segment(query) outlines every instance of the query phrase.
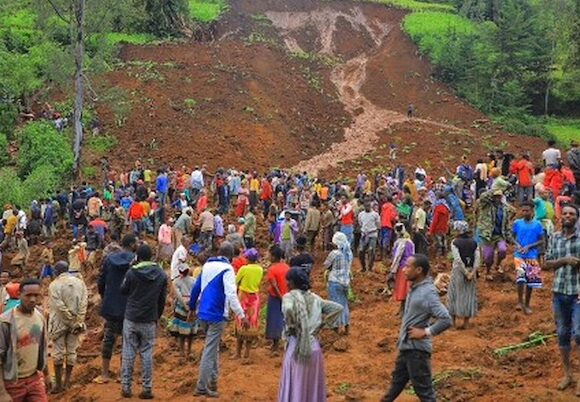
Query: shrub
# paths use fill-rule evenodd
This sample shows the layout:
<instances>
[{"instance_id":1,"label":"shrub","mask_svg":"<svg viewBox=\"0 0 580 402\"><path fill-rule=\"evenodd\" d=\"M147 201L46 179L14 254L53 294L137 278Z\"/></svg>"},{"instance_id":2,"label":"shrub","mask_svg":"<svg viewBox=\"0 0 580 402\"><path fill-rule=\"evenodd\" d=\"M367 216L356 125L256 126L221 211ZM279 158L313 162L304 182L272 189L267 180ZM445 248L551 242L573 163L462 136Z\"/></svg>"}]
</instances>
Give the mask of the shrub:
<instances>
[{"instance_id":1,"label":"shrub","mask_svg":"<svg viewBox=\"0 0 580 402\"><path fill-rule=\"evenodd\" d=\"M0 166L2 166L6 164L9 160L8 147L9 143L6 135L2 133L0 133Z\"/></svg>"},{"instance_id":2,"label":"shrub","mask_svg":"<svg viewBox=\"0 0 580 402\"><path fill-rule=\"evenodd\" d=\"M227 2L224 0L189 0L189 7L191 16L194 20L199 22L206 23L214 21L218 19L222 13L226 11L228 8Z\"/></svg>"},{"instance_id":3,"label":"shrub","mask_svg":"<svg viewBox=\"0 0 580 402\"><path fill-rule=\"evenodd\" d=\"M505 117L496 117L494 120L501 125L504 130L508 132L528 136L540 138L547 140L557 140L556 136L551 133L546 127L533 120L529 121L525 118Z\"/></svg>"},{"instance_id":4,"label":"shrub","mask_svg":"<svg viewBox=\"0 0 580 402\"><path fill-rule=\"evenodd\" d=\"M59 185L61 180L59 176L55 171L52 166L46 165L41 165L36 167L26 179L22 182L22 193L21 191L22 203L25 205L29 205L31 201L52 196Z\"/></svg>"},{"instance_id":5,"label":"shrub","mask_svg":"<svg viewBox=\"0 0 580 402\"><path fill-rule=\"evenodd\" d=\"M20 147L18 161L18 169L20 176L25 177L33 172L37 167L42 165L51 166L57 176L63 176L68 175L71 170L73 163L73 153L70 145L66 137L62 135L55 129L53 125L47 122L32 122L23 127L18 134L20 141Z\"/></svg>"},{"instance_id":6,"label":"shrub","mask_svg":"<svg viewBox=\"0 0 580 402\"><path fill-rule=\"evenodd\" d=\"M99 136L94 136L89 138L87 142L87 146L93 154L103 155L107 153L113 149L117 145L118 141L116 137L109 135L101 135Z\"/></svg>"},{"instance_id":7,"label":"shrub","mask_svg":"<svg viewBox=\"0 0 580 402\"><path fill-rule=\"evenodd\" d=\"M3 183L0 187L0 205L11 204L22 204L22 184L20 179L18 176L16 171L12 168L5 167L0 169L0 183Z\"/></svg>"}]
</instances>

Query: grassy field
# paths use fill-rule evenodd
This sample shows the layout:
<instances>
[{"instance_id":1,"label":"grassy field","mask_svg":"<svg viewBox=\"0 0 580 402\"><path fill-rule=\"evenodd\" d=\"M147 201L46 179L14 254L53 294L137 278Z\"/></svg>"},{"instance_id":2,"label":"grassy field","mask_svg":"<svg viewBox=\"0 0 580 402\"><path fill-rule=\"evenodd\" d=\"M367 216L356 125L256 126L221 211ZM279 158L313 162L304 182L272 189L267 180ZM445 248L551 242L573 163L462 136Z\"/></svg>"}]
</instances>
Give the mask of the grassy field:
<instances>
[{"instance_id":1,"label":"grassy field","mask_svg":"<svg viewBox=\"0 0 580 402\"><path fill-rule=\"evenodd\" d=\"M406 9L414 11L435 11L450 12L454 12L455 10L453 6L449 4L437 3L427 3L419 1L413 0L358 0L361 1L379 3L398 8Z\"/></svg>"},{"instance_id":2,"label":"grassy field","mask_svg":"<svg viewBox=\"0 0 580 402\"><path fill-rule=\"evenodd\" d=\"M444 12L430 11L412 13L406 16L403 22L403 27L405 31L418 46L421 52L428 55L436 63L440 60L445 45L448 41L451 31L458 35L465 35L475 33L477 26L467 18Z\"/></svg>"},{"instance_id":3,"label":"grassy field","mask_svg":"<svg viewBox=\"0 0 580 402\"><path fill-rule=\"evenodd\" d=\"M580 143L580 119L559 119L551 118L545 125L550 132L555 135L560 143L568 144L571 140L575 140Z\"/></svg>"},{"instance_id":4,"label":"grassy field","mask_svg":"<svg viewBox=\"0 0 580 402\"><path fill-rule=\"evenodd\" d=\"M189 0L189 5L191 16L195 21L207 23L218 19L221 14L226 11L228 7L227 0Z\"/></svg>"}]
</instances>

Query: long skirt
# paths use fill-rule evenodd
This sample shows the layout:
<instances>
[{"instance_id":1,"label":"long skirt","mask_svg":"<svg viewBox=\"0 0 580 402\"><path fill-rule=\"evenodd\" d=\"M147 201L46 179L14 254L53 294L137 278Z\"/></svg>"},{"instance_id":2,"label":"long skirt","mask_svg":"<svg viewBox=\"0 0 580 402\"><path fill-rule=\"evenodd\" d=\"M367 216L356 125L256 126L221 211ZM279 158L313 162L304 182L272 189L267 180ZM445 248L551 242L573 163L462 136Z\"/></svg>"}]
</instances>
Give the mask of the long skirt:
<instances>
[{"instance_id":1,"label":"long skirt","mask_svg":"<svg viewBox=\"0 0 580 402\"><path fill-rule=\"evenodd\" d=\"M330 281L328 283L328 298L329 300L340 304L343 308L342 312L338 320L337 325L340 327L344 326L349 325L350 319L350 314L349 310L348 299L349 287L336 282Z\"/></svg>"},{"instance_id":2,"label":"long skirt","mask_svg":"<svg viewBox=\"0 0 580 402\"><path fill-rule=\"evenodd\" d=\"M305 362L300 362L295 359L294 352L297 346L297 339L294 337L289 337L284 359L280 384L278 402L326 402L326 391L325 376L323 356L318 340L314 339L311 344L312 346L312 353L309 361Z\"/></svg>"},{"instance_id":3,"label":"long skirt","mask_svg":"<svg viewBox=\"0 0 580 402\"><path fill-rule=\"evenodd\" d=\"M244 292L240 290L238 295L242 309L250 324L248 329L243 329L242 321L238 318L236 318L236 323L235 330L236 336L247 338L255 337L259 335L259 321L260 301L260 297L258 293L253 294Z\"/></svg>"},{"instance_id":4,"label":"long skirt","mask_svg":"<svg viewBox=\"0 0 580 402\"><path fill-rule=\"evenodd\" d=\"M452 271L450 283L448 289L448 309L451 316L458 317L466 317L468 318L476 316L478 311L477 292L477 284L476 280L468 281L463 273L458 267L454 267Z\"/></svg>"},{"instance_id":5,"label":"long skirt","mask_svg":"<svg viewBox=\"0 0 580 402\"><path fill-rule=\"evenodd\" d=\"M394 297L395 301L401 302L406 300L407 295L410 287L410 282L406 278L404 274L404 270L400 267L395 276Z\"/></svg>"},{"instance_id":6,"label":"long skirt","mask_svg":"<svg viewBox=\"0 0 580 402\"><path fill-rule=\"evenodd\" d=\"M266 338L272 340L279 340L281 337L284 325L284 320L281 308L282 300L276 297L269 295L268 298L267 308L266 327Z\"/></svg>"}]
</instances>

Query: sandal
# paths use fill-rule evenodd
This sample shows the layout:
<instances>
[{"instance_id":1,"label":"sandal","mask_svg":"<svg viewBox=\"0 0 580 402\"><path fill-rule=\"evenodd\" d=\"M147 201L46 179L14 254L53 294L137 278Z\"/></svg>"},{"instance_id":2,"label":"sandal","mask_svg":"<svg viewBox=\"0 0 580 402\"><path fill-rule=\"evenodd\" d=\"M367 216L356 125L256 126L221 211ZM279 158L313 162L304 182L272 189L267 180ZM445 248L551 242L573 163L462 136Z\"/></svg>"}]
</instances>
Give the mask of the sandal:
<instances>
[{"instance_id":1,"label":"sandal","mask_svg":"<svg viewBox=\"0 0 580 402\"><path fill-rule=\"evenodd\" d=\"M111 380L110 378L108 379L103 378L100 374L99 376L98 376L92 380L93 383L98 384L106 384L110 382Z\"/></svg>"}]
</instances>

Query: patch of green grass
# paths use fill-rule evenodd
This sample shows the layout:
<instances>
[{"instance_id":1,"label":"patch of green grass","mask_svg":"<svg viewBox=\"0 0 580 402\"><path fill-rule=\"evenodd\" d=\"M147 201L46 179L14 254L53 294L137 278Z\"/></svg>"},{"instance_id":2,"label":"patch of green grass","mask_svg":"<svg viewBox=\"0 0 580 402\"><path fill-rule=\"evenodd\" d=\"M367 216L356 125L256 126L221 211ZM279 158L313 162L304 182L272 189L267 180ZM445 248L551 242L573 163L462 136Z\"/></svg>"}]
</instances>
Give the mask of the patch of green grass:
<instances>
[{"instance_id":1,"label":"patch of green grass","mask_svg":"<svg viewBox=\"0 0 580 402\"><path fill-rule=\"evenodd\" d=\"M454 8L451 4L437 3L427 3L419 1L413 0L358 0L358 1L378 3L383 4L397 8L406 9L414 11L433 11L454 12Z\"/></svg>"},{"instance_id":2,"label":"patch of green grass","mask_svg":"<svg viewBox=\"0 0 580 402\"><path fill-rule=\"evenodd\" d=\"M405 17L403 23L403 28L405 31L418 46L421 52L428 55L436 65L445 55L445 47L451 32L457 35L471 35L476 33L477 25L468 19L457 15L441 12L425 11L427 12L411 13Z\"/></svg>"},{"instance_id":3,"label":"patch of green grass","mask_svg":"<svg viewBox=\"0 0 580 402\"><path fill-rule=\"evenodd\" d=\"M549 118L546 124L546 127L550 133L554 135L560 143L567 145L573 140L580 141L580 119L561 119Z\"/></svg>"},{"instance_id":4,"label":"patch of green grass","mask_svg":"<svg viewBox=\"0 0 580 402\"><path fill-rule=\"evenodd\" d=\"M107 153L113 149L118 143L117 138L111 135L101 135L99 136L94 136L89 138L87 142L87 147L94 153L99 155L103 155Z\"/></svg>"},{"instance_id":5,"label":"patch of green grass","mask_svg":"<svg viewBox=\"0 0 580 402\"><path fill-rule=\"evenodd\" d=\"M82 173L83 179L89 179L87 180L93 179L97 177L97 169L93 166L84 166L82 169Z\"/></svg>"},{"instance_id":6,"label":"patch of green grass","mask_svg":"<svg viewBox=\"0 0 580 402\"><path fill-rule=\"evenodd\" d=\"M192 18L196 21L200 22L205 23L211 22L217 20L229 7L227 0L189 0L189 4L190 14Z\"/></svg>"},{"instance_id":7,"label":"patch of green grass","mask_svg":"<svg viewBox=\"0 0 580 402\"><path fill-rule=\"evenodd\" d=\"M144 34L130 34L124 33L112 32L106 34L107 41L113 45L124 44L139 45L143 45L151 43L155 41L155 39L152 35Z\"/></svg>"}]
</instances>

